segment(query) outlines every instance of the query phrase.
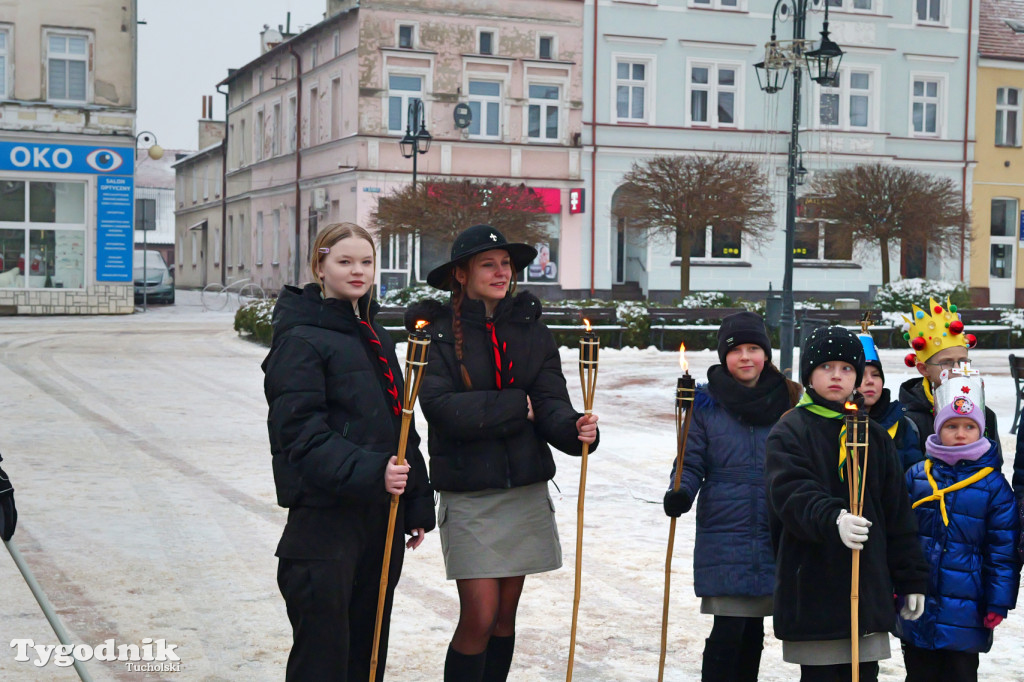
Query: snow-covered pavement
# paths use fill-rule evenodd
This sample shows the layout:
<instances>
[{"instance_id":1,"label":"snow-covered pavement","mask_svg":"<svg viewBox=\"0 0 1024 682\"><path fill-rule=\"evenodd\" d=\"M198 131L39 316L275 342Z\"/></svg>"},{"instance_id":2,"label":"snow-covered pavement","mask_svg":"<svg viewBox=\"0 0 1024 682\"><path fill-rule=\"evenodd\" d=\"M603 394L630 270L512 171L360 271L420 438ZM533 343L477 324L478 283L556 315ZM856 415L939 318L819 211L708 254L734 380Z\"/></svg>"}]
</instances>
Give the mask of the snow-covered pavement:
<instances>
[{"instance_id":1,"label":"snow-covered pavement","mask_svg":"<svg viewBox=\"0 0 1024 682\"><path fill-rule=\"evenodd\" d=\"M0 325L0 452L15 487L20 518L15 540L76 641L94 646L110 639L131 645L147 638L177 645L181 672L131 672L123 663L91 661L87 665L95 680L282 680L291 632L276 582L275 547L287 514L276 506L265 427L266 409L259 366L266 349L239 338L232 329L232 313L203 312L194 292L179 292L179 304L125 317L4 318ZM668 521L659 504L674 454L673 397L678 368L676 353L629 349L603 350L594 411L601 417L602 443L588 465L582 589L574 679L601 682L656 679ZM558 455L555 499L565 561L562 570L528 578L521 604L512 681L564 680L572 602L579 459ZM459 608L454 585L445 580L438 538L433 532L420 549L407 555L393 620L387 677L394 680L438 681ZM77 680L73 668L16 661L15 638L53 645L57 641L6 551L0 549L0 680ZM699 680L701 652L712 618L699 615L691 577L694 514L687 514L678 526L673 571L667 680ZM996 632L994 651L982 657L981 679L1024 680L1024 611L1012 613ZM1005 451L1012 453L1013 392L1005 351L978 351L974 362L987 376L988 404L998 413ZM783 662L768 621L761 680L795 680L798 669ZM882 351L890 389L911 375L901 361L905 350ZM574 401L581 402L575 349L563 349L563 365ZM711 350L688 353L692 372L700 381L717 357ZM899 653L883 665L883 681L903 679ZM847 604L848 587L837 586L836 608Z\"/></svg>"}]
</instances>

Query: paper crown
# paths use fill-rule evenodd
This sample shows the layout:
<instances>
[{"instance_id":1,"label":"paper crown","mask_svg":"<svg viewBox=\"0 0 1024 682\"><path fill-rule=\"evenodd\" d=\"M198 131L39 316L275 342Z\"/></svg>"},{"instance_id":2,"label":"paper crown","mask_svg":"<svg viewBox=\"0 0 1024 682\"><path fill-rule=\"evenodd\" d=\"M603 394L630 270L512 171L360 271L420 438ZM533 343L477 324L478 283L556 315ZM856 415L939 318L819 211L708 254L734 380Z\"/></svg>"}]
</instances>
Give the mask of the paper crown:
<instances>
[{"instance_id":1,"label":"paper crown","mask_svg":"<svg viewBox=\"0 0 1024 682\"><path fill-rule=\"evenodd\" d=\"M918 362L925 362L934 354L947 348L972 347L978 342L973 334L964 334L964 326L956 305L951 304L947 296L947 304L945 308L930 298L928 311L913 305L913 319L904 317L903 335L915 352L907 355L905 359L906 364L912 367Z\"/></svg>"},{"instance_id":2,"label":"paper crown","mask_svg":"<svg viewBox=\"0 0 1024 682\"><path fill-rule=\"evenodd\" d=\"M984 415L985 405L984 382L979 371L971 368L969 362L964 362L963 366L941 371L941 384L934 391L934 408L935 414L939 414L942 409L953 404L954 412L966 414L962 409L958 409L958 405L964 402L961 398L968 398ZM969 412L971 405L964 403L964 406Z\"/></svg>"}]
</instances>

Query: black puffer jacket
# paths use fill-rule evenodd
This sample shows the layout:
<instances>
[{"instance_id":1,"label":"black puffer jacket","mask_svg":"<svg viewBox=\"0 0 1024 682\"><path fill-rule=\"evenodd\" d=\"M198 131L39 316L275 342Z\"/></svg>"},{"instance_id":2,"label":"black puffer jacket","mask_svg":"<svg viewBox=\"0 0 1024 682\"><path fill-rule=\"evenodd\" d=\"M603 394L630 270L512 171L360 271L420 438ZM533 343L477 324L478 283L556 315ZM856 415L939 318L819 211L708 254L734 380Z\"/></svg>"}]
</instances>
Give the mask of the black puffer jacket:
<instances>
[{"instance_id":1,"label":"black puffer jacket","mask_svg":"<svg viewBox=\"0 0 1024 682\"><path fill-rule=\"evenodd\" d=\"M322 300L318 286L311 284L302 289L284 287L273 312L273 345L264 363L266 397L269 405L268 426L278 503L292 510L358 508L380 505L386 515L389 497L384 487L385 466L391 456L396 455L402 418L394 413L391 398L386 394L378 357L357 329L359 323L351 304L335 299ZM434 528L433 498L419 446L420 441L413 424L410 429L406 457L411 467L408 485L401 499L405 529ZM383 328L373 322L400 396L403 390L402 373L391 338ZM359 305L371 322L378 307L365 297ZM290 512L288 536L295 516Z\"/></svg>"},{"instance_id":2,"label":"black puffer jacket","mask_svg":"<svg viewBox=\"0 0 1024 682\"><path fill-rule=\"evenodd\" d=\"M541 302L527 291L499 303L493 317L494 331L500 347L502 386L498 389L494 350L483 303L466 298L462 306L463 356L473 389L466 389L456 360L451 307L432 300L413 305L406 313L406 326L413 327L417 320L426 320L432 340L429 362L420 393L421 406L429 424L430 481L438 491L465 491L517 487L552 479L556 470L549 444L568 454L581 455L582 449L575 423L582 414L572 407L568 394L557 347L549 330L540 322ZM527 395L531 399L535 416L533 423L527 420Z\"/></svg>"},{"instance_id":3,"label":"black puffer jacket","mask_svg":"<svg viewBox=\"0 0 1024 682\"><path fill-rule=\"evenodd\" d=\"M841 543L836 521L842 509L850 509L848 483L838 477L839 434L843 421L824 417L798 406L784 415L767 437L766 471L771 525L776 552L776 577L774 597L774 631L779 639L793 641L818 641L850 638L849 596L851 583L851 550ZM869 428L869 449L863 516L873 523L860 558L860 634L890 631L896 623L893 594L925 594L929 573L917 535L917 525L908 496L902 467L891 437L873 420ZM840 412L842 406L815 398L815 402Z\"/></svg>"},{"instance_id":4,"label":"black puffer jacket","mask_svg":"<svg viewBox=\"0 0 1024 682\"><path fill-rule=\"evenodd\" d=\"M934 406L925 393L923 383L924 377L916 377L901 384L899 394L899 401L902 405L906 416L913 421L918 428L921 452L925 452L925 443L929 435L934 434ZM986 406L985 412L986 426L984 435L996 443L999 462L1002 463L1002 456L995 412Z\"/></svg>"}]
</instances>

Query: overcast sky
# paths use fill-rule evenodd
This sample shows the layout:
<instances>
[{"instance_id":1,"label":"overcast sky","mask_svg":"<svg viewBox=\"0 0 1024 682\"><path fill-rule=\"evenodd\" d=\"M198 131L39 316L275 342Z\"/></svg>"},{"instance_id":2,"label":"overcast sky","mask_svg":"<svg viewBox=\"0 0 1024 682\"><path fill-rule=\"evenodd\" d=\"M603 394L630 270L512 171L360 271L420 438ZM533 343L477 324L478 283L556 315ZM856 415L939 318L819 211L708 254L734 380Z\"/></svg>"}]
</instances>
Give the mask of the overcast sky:
<instances>
[{"instance_id":1,"label":"overcast sky","mask_svg":"<svg viewBox=\"0 0 1024 682\"><path fill-rule=\"evenodd\" d=\"M315 24L322 20L327 0L139 0L139 20L148 23L138 26L138 88L139 94L137 132L148 130L155 134L161 146L168 149L197 149L197 122L202 114L202 95L214 95L214 118L224 120L224 98L216 92L216 84L226 77L228 68L238 68L259 55L259 33L265 23L273 27L285 24L289 10L293 32L300 25Z\"/></svg>"}]
</instances>

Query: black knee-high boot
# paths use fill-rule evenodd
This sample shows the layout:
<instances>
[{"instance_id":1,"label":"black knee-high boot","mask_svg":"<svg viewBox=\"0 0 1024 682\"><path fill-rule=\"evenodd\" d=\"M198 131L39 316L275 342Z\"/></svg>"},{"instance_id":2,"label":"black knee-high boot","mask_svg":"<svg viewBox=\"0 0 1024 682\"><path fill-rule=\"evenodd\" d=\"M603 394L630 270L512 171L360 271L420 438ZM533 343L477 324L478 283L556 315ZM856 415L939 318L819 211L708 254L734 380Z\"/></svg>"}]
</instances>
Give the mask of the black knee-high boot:
<instances>
[{"instance_id":1,"label":"black knee-high boot","mask_svg":"<svg viewBox=\"0 0 1024 682\"><path fill-rule=\"evenodd\" d=\"M505 682L507 678L513 656L515 639L515 634L508 636L491 636L486 650L486 661L482 678L483 682Z\"/></svg>"},{"instance_id":2,"label":"black knee-high boot","mask_svg":"<svg viewBox=\"0 0 1024 682\"><path fill-rule=\"evenodd\" d=\"M702 682L736 682L736 676L738 648L735 642L722 642L707 638L702 660Z\"/></svg>"},{"instance_id":3,"label":"black knee-high boot","mask_svg":"<svg viewBox=\"0 0 1024 682\"><path fill-rule=\"evenodd\" d=\"M481 682L483 678L484 667L487 655L486 651L479 654L471 655L463 654L453 649L450 644L447 653L444 672L444 682Z\"/></svg>"}]
</instances>

